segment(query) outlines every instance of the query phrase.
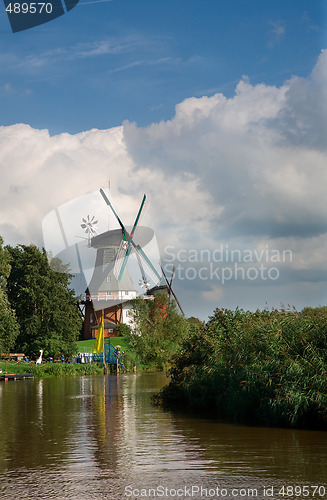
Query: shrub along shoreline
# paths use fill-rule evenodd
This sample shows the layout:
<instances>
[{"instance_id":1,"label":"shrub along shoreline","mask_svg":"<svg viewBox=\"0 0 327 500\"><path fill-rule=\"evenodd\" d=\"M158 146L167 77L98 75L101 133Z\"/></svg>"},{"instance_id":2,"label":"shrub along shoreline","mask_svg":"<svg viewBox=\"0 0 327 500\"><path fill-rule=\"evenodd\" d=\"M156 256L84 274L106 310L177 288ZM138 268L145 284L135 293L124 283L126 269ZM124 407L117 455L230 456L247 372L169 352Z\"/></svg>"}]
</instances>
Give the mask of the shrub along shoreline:
<instances>
[{"instance_id":1,"label":"shrub along shoreline","mask_svg":"<svg viewBox=\"0 0 327 500\"><path fill-rule=\"evenodd\" d=\"M292 310L255 311L216 309L203 330L193 333L184 343L182 350L173 360L170 382L161 392L155 400L162 405L173 409L183 408L236 422L258 425L327 429L327 306L317 308L306 308L300 312Z\"/></svg>"}]
</instances>

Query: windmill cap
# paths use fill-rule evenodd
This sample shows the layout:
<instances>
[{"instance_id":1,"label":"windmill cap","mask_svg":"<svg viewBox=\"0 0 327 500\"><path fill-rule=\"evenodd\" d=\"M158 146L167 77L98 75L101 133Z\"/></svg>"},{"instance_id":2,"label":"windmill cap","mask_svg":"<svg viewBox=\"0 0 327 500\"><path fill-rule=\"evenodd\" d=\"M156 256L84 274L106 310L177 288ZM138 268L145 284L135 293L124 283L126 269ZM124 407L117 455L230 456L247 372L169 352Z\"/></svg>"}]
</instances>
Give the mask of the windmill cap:
<instances>
[{"instance_id":1,"label":"windmill cap","mask_svg":"<svg viewBox=\"0 0 327 500\"><path fill-rule=\"evenodd\" d=\"M103 232L97 236L93 237L91 241L91 246L94 248L108 247L112 246L115 247L119 247L122 239L122 229L117 229ZM139 226L135 235L135 242L142 247L146 246L154 237L154 232L151 228L144 226ZM128 232L132 228L126 227Z\"/></svg>"}]
</instances>

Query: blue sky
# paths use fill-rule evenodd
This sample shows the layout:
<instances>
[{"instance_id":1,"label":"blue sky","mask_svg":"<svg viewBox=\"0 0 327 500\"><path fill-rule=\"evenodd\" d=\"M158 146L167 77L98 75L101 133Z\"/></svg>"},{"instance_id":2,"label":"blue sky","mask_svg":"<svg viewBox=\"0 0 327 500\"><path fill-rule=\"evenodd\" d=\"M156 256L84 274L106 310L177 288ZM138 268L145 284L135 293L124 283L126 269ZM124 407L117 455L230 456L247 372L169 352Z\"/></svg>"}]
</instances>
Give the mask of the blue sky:
<instances>
[{"instance_id":1,"label":"blue sky","mask_svg":"<svg viewBox=\"0 0 327 500\"><path fill-rule=\"evenodd\" d=\"M248 308L279 307L281 303L301 307L325 304L327 292L327 201L325 193L327 182L327 82L326 1L283 0L201 0L139 0L81 1L78 5L62 17L36 28L13 34L3 6L0 12L0 234L8 244L35 243L42 247L42 220L55 208L107 186L110 178L112 201L126 224L132 224L142 195L146 193L151 204L144 221L156 234L163 264L181 266L175 281L175 287L186 314L206 318L215 307ZM221 264L216 258L221 248L235 250L242 262L229 262L226 253ZM101 208L85 207L73 220L81 220L89 211L99 219ZM255 276L262 263L272 272L270 278ZM221 269L227 267L224 283ZM203 261L201 251L210 257ZM77 223L73 236L81 229ZM250 254L255 260L246 261Z\"/></svg>"},{"instance_id":2,"label":"blue sky","mask_svg":"<svg viewBox=\"0 0 327 500\"><path fill-rule=\"evenodd\" d=\"M165 1L151 0L143 1L115 0L104 2L81 2L65 16L38 27L12 35L3 7L0 16L1 50L0 94L1 124L8 125L20 122L27 123L36 128L48 128L51 134L63 132L75 133L92 128L107 128L119 125L125 120L134 121L141 126L172 118L176 104L191 96L211 95L219 91L228 96L233 95L236 85L243 75L247 75L253 85L260 82L279 85L293 75L305 76L309 74L326 39L324 1L271 1L183 0Z\"/></svg>"}]
</instances>

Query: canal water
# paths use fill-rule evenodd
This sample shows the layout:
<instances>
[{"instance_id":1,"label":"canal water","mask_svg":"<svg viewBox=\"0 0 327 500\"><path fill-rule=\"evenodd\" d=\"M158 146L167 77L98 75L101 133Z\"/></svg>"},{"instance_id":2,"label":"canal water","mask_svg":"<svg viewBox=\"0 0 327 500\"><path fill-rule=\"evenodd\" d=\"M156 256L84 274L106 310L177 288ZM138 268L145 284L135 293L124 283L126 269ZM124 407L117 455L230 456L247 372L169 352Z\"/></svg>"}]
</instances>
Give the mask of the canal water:
<instances>
[{"instance_id":1,"label":"canal water","mask_svg":"<svg viewBox=\"0 0 327 500\"><path fill-rule=\"evenodd\" d=\"M310 431L239 426L162 410L151 405L151 395L157 392L166 382L164 374L140 374L114 376L72 377L6 382L0 382L0 499L70 499L181 498L277 499L304 498L327 499L327 432Z\"/></svg>"}]
</instances>

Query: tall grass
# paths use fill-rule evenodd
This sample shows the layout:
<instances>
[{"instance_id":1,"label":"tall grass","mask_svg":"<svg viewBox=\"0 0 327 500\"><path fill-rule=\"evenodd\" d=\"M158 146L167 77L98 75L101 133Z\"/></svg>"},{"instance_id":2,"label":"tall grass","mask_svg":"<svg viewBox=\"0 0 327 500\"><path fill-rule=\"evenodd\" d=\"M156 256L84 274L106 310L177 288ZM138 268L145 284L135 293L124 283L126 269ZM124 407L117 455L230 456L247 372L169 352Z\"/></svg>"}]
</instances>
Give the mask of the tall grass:
<instances>
[{"instance_id":1,"label":"tall grass","mask_svg":"<svg viewBox=\"0 0 327 500\"><path fill-rule=\"evenodd\" d=\"M19 363L7 362L7 373L13 373L17 374L30 373L37 377L69 376L75 376L97 374L103 374L103 366L95 363L80 364L60 363L45 363L38 365L32 362L30 363Z\"/></svg>"}]
</instances>

